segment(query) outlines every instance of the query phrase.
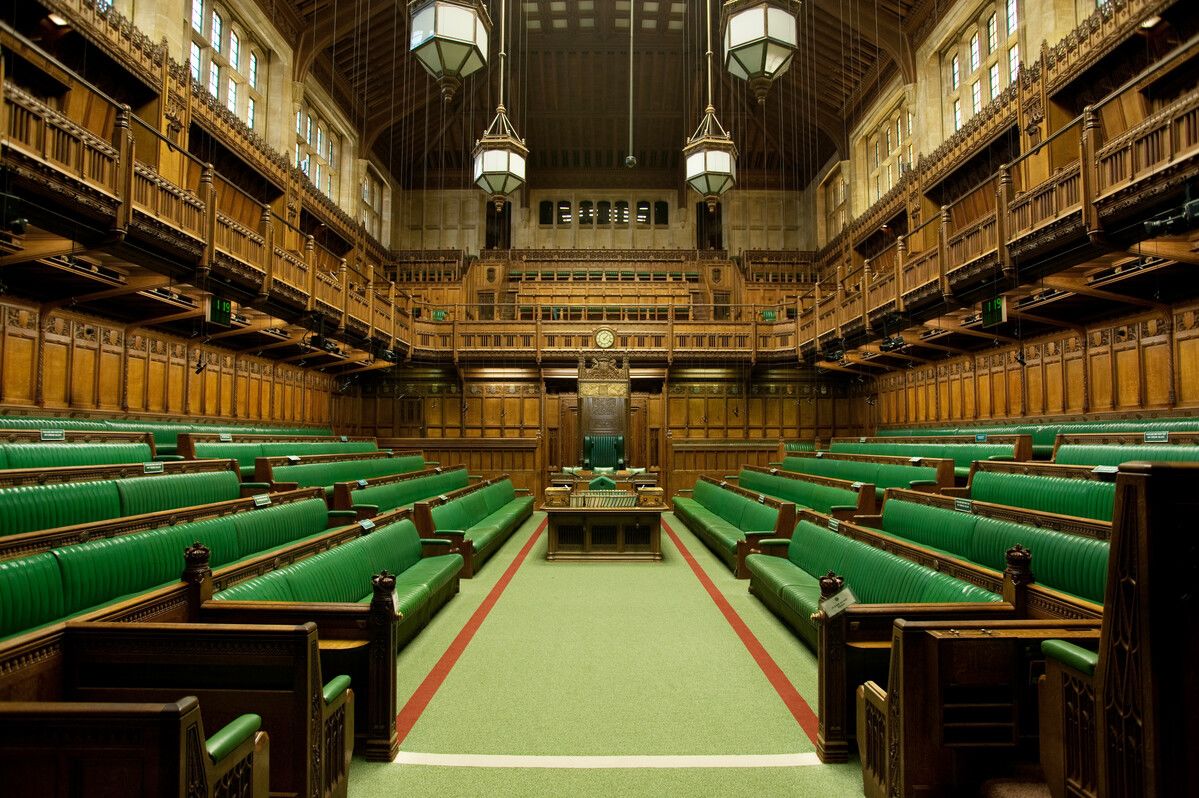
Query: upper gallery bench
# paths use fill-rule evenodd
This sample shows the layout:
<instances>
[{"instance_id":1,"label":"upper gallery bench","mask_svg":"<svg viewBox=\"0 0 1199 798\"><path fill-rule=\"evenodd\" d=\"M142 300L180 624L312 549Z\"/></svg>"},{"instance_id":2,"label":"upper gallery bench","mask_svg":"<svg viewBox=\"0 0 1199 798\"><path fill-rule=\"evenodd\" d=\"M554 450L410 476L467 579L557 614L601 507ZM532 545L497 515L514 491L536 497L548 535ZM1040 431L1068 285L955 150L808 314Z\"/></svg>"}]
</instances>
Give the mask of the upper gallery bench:
<instances>
[{"instance_id":1,"label":"upper gallery bench","mask_svg":"<svg viewBox=\"0 0 1199 798\"><path fill-rule=\"evenodd\" d=\"M392 760L399 749L395 726L396 709L395 656L398 647L416 634L445 602L457 593L463 559L454 541L421 539L406 510L363 521L364 535L309 558L217 591L209 575L193 586L201 621L211 623L295 623L301 620L316 622L326 655L340 656L361 691L357 727L366 740L366 757L373 760Z\"/></svg>"},{"instance_id":2,"label":"upper gallery bench","mask_svg":"<svg viewBox=\"0 0 1199 798\"><path fill-rule=\"evenodd\" d=\"M233 461L212 460L168 463L153 463L107 466L85 466L0 472L0 537L50 529L235 499L264 488L242 483ZM40 476L45 482L31 482ZM18 484L8 487L5 482Z\"/></svg>"},{"instance_id":3,"label":"upper gallery bench","mask_svg":"<svg viewBox=\"0 0 1199 798\"><path fill-rule=\"evenodd\" d=\"M0 431L0 470L96 465L142 463L157 460L152 437L147 433L73 432L49 431Z\"/></svg>"},{"instance_id":4,"label":"upper gallery bench","mask_svg":"<svg viewBox=\"0 0 1199 798\"><path fill-rule=\"evenodd\" d=\"M278 437L266 435L245 435L180 433L179 438L179 455L193 459L230 458L238 460L243 478L253 479L256 459L260 457L273 457L295 455L321 455L350 454L379 451L375 438L319 438L311 436Z\"/></svg>"},{"instance_id":5,"label":"upper gallery bench","mask_svg":"<svg viewBox=\"0 0 1199 798\"><path fill-rule=\"evenodd\" d=\"M747 490L761 492L794 503L799 507L803 507L840 518L848 518L862 514L873 514L876 509L876 490L873 482L793 472L772 467L744 466L736 478L739 485Z\"/></svg>"},{"instance_id":6,"label":"upper gallery bench","mask_svg":"<svg viewBox=\"0 0 1199 798\"><path fill-rule=\"evenodd\" d=\"M246 713L206 737L199 701L192 695L164 703L0 702L0 769L8 786L19 786L23 794L49 796L83 794L79 778L83 778L88 798L226 798L233 795L246 798L268 798L269 735L259 730L261 717ZM101 751L96 750L97 738L106 741Z\"/></svg>"},{"instance_id":7,"label":"upper gallery bench","mask_svg":"<svg viewBox=\"0 0 1199 798\"><path fill-rule=\"evenodd\" d=\"M353 510L359 518L372 517L380 513L395 509L411 508L418 501L466 487L469 483L469 476L465 465L446 469L438 468L361 480L335 483L331 505L334 509Z\"/></svg>"},{"instance_id":8,"label":"upper gallery bench","mask_svg":"<svg viewBox=\"0 0 1199 798\"><path fill-rule=\"evenodd\" d=\"M942 458L822 452L790 453L781 461L784 470L872 484L875 488L875 501L881 503L886 488L895 487L934 491L941 491L955 484L955 462L950 458Z\"/></svg>"},{"instance_id":9,"label":"upper gallery bench","mask_svg":"<svg viewBox=\"0 0 1199 798\"><path fill-rule=\"evenodd\" d=\"M419 451L388 452L377 451L360 453L299 455L260 457L255 460L254 481L269 484L271 490L286 490L298 487L321 487L329 498L333 496L335 483L368 479L423 470L429 465Z\"/></svg>"},{"instance_id":10,"label":"upper gallery bench","mask_svg":"<svg viewBox=\"0 0 1199 798\"><path fill-rule=\"evenodd\" d=\"M1062 465L1040 461L1015 462L991 461L975 461L966 487L945 489L944 495L1085 518L1111 521L1115 492L1115 467Z\"/></svg>"},{"instance_id":11,"label":"upper gallery bench","mask_svg":"<svg viewBox=\"0 0 1199 798\"><path fill-rule=\"evenodd\" d=\"M964 482L968 475L972 461L994 459L1031 460L1031 439L1029 435L990 435L980 434L976 436L945 436L934 439L919 436L905 437L884 437L832 438L829 447L830 451L859 454L902 455L912 457L952 458L955 463L955 477Z\"/></svg>"},{"instance_id":12,"label":"upper gallery bench","mask_svg":"<svg viewBox=\"0 0 1199 798\"><path fill-rule=\"evenodd\" d=\"M1150 419L1122 419L1092 421L1084 420L1004 425L986 425L950 428L940 427L899 429L880 431L879 435L930 436L992 434L1027 434L1031 436L1033 456L1038 459L1052 459L1057 436L1062 434L1119 433L1199 432L1199 418L1191 416Z\"/></svg>"},{"instance_id":13,"label":"upper gallery bench","mask_svg":"<svg viewBox=\"0 0 1199 798\"><path fill-rule=\"evenodd\" d=\"M1137 461L1160 462L1199 462L1199 432L1175 432L1161 431L1146 433L1102 433L1058 435L1054 451L1054 463L1068 465L1094 465L1118 466L1126 462Z\"/></svg>"},{"instance_id":14,"label":"upper gallery bench","mask_svg":"<svg viewBox=\"0 0 1199 798\"><path fill-rule=\"evenodd\" d=\"M678 491L674 498L674 513L689 528L732 569L738 578L746 578L743 564L746 541L751 539L789 537L794 526L796 509L794 503L701 475L693 489ZM691 493L690 497L677 495L681 493Z\"/></svg>"},{"instance_id":15,"label":"upper gallery bench","mask_svg":"<svg viewBox=\"0 0 1199 798\"><path fill-rule=\"evenodd\" d=\"M504 475L418 502L414 506L414 518L422 537L445 537L462 539L467 545L462 546L465 559L462 574L463 578L471 578L481 566L520 526L533 512L533 499L526 489L515 489L508 475Z\"/></svg>"}]
</instances>

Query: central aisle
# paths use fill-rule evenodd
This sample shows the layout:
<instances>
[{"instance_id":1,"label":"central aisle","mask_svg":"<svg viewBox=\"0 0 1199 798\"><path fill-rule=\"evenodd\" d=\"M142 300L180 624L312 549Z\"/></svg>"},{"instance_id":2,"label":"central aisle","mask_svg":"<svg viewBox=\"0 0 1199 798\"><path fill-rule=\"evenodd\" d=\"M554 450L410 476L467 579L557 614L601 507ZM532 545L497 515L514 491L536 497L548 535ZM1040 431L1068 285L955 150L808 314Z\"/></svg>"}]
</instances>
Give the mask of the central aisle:
<instances>
[{"instance_id":1,"label":"central aisle","mask_svg":"<svg viewBox=\"0 0 1199 798\"><path fill-rule=\"evenodd\" d=\"M764 795L819 788L831 795L862 794L858 765L832 767L816 764L813 742L664 529L662 563L546 562L542 514L537 513L451 602L397 660L398 700L402 708L416 692L422 696L401 712L401 764L371 764L355 759L350 782L350 796L395 795ZM663 517L741 619L808 702L814 706L815 662L802 644L773 619L681 523L668 514ZM490 594L495 604L481 621L477 611ZM473 637L460 634L466 625L476 629ZM664 760L655 757L701 757L693 760Z\"/></svg>"}]
</instances>

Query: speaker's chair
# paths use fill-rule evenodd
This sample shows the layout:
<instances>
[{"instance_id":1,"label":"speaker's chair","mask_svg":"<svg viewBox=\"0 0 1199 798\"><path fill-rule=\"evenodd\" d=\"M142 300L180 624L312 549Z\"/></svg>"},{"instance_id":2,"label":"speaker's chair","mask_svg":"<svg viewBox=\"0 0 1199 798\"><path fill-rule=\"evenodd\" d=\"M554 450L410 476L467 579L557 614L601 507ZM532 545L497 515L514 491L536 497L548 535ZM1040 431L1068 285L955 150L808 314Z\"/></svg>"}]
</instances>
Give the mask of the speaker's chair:
<instances>
[{"instance_id":1,"label":"speaker's chair","mask_svg":"<svg viewBox=\"0 0 1199 798\"><path fill-rule=\"evenodd\" d=\"M625 469L624 451L624 439L622 435L585 435L583 443L583 465L585 469L604 468Z\"/></svg>"}]
</instances>

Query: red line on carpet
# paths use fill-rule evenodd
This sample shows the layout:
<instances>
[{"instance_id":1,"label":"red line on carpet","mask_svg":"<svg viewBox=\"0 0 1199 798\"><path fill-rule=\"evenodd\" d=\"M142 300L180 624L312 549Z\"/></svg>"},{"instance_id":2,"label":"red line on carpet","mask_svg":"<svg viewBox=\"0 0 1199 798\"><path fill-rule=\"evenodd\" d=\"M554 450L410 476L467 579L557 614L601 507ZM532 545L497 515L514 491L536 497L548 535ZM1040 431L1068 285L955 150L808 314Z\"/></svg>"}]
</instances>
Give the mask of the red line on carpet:
<instances>
[{"instance_id":1,"label":"red line on carpet","mask_svg":"<svg viewBox=\"0 0 1199 798\"><path fill-rule=\"evenodd\" d=\"M548 520L544 518L523 547L420 685L397 715L396 724L398 743L402 744L469 643L506 588L545 528Z\"/></svg>"},{"instance_id":2,"label":"red line on carpet","mask_svg":"<svg viewBox=\"0 0 1199 798\"><path fill-rule=\"evenodd\" d=\"M818 718L778 665L688 550L664 518L661 525L683 557L758 665L781 699L813 744L817 742Z\"/></svg>"}]
</instances>

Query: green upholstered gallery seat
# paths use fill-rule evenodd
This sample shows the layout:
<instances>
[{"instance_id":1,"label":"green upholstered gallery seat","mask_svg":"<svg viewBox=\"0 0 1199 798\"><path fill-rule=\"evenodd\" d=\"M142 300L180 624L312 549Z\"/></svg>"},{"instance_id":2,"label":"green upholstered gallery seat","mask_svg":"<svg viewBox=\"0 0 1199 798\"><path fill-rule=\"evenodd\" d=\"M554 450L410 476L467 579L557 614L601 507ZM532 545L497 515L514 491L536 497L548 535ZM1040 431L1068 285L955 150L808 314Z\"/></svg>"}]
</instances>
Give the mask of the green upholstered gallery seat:
<instances>
[{"instance_id":1,"label":"green upholstered gallery seat","mask_svg":"<svg viewBox=\"0 0 1199 798\"><path fill-rule=\"evenodd\" d=\"M1014 458L1014 445L995 443L953 443L947 444L932 442L928 443L868 442L854 442L834 442L830 447L830 451L839 453L893 455L914 457L945 458L953 459L955 463L955 475L963 479L968 476L971 464L976 460L1009 460Z\"/></svg>"},{"instance_id":2,"label":"green upholstered gallery seat","mask_svg":"<svg viewBox=\"0 0 1199 798\"><path fill-rule=\"evenodd\" d=\"M108 419L42 418L22 416L0 416L0 429L106 430L129 432L150 432L154 437L156 453L160 455L172 455L176 453L178 434L184 432L195 432L245 434L274 434L328 436L333 433L329 427L295 427L230 425L141 420L137 419Z\"/></svg>"},{"instance_id":3,"label":"green upholstered gallery seat","mask_svg":"<svg viewBox=\"0 0 1199 798\"><path fill-rule=\"evenodd\" d=\"M1055 423L1035 424L983 425L973 426L899 429L880 430L878 435L913 436L970 435L981 434L1029 434L1032 439L1033 454L1036 459L1052 459L1057 434L1178 431L1192 432L1199 431L1199 417L1180 417L1175 418L1117 420L1105 421L1067 421Z\"/></svg>"},{"instance_id":4,"label":"green upholstered gallery seat","mask_svg":"<svg viewBox=\"0 0 1199 798\"><path fill-rule=\"evenodd\" d=\"M195 451L197 459L236 459L244 479L253 478L256 457L298 456L328 454L347 454L379 451L373 441L255 442L232 442L202 441L195 444Z\"/></svg>"},{"instance_id":5,"label":"green upholstered gallery seat","mask_svg":"<svg viewBox=\"0 0 1199 798\"><path fill-rule=\"evenodd\" d=\"M970 495L975 500L1066 515L1110 521L1113 513L1116 483L1085 479L985 471L976 471L972 478Z\"/></svg>"},{"instance_id":6,"label":"green upholstered gallery seat","mask_svg":"<svg viewBox=\"0 0 1199 798\"><path fill-rule=\"evenodd\" d=\"M876 500L881 501L887 488L895 487L908 489L919 485L936 484L936 469L930 466L923 466L901 463L881 463L863 462L821 457L797 457L789 456L784 458L783 470L847 480L853 482L875 484Z\"/></svg>"},{"instance_id":7,"label":"green upholstered gallery seat","mask_svg":"<svg viewBox=\"0 0 1199 798\"><path fill-rule=\"evenodd\" d=\"M425 469L426 463L422 456L416 455L339 461L321 461L274 466L272 476L275 482L296 482L299 487L321 487L331 495L334 483L408 473Z\"/></svg>"},{"instance_id":8,"label":"green upholstered gallery seat","mask_svg":"<svg viewBox=\"0 0 1199 798\"><path fill-rule=\"evenodd\" d=\"M372 507L378 512L407 507L423 499L448 493L467 486L469 479L466 469L454 469L441 473L374 485L368 485L352 492L351 496L354 508Z\"/></svg>"},{"instance_id":9,"label":"green upholstered gallery seat","mask_svg":"<svg viewBox=\"0 0 1199 798\"><path fill-rule=\"evenodd\" d=\"M0 443L0 469L38 468L135 463L152 461L150 446L144 443L80 443L58 442L31 442L27 443Z\"/></svg>"},{"instance_id":10,"label":"green upholstered gallery seat","mask_svg":"<svg viewBox=\"0 0 1199 798\"><path fill-rule=\"evenodd\" d=\"M853 509L858 506L858 496L852 489L833 486L779 475L744 469L739 474L738 483L740 487L794 503L798 506L815 510L822 513L830 513L835 509L849 508Z\"/></svg>"},{"instance_id":11,"label":"green upholstered gallery seat","mask_svg":"<svg viewBox=\"0 0 1199 798\"><path fill-rule=\"evenodd\" d=\"M1055 462L1060 464L1077 465L1097 465L1118 466L1123 463L1132 461L1167 462L1199 462L1199 445L1140 444L1136 445L1111 445L1063 444L1057 451Z\"/></svg>"}]
</instances>

